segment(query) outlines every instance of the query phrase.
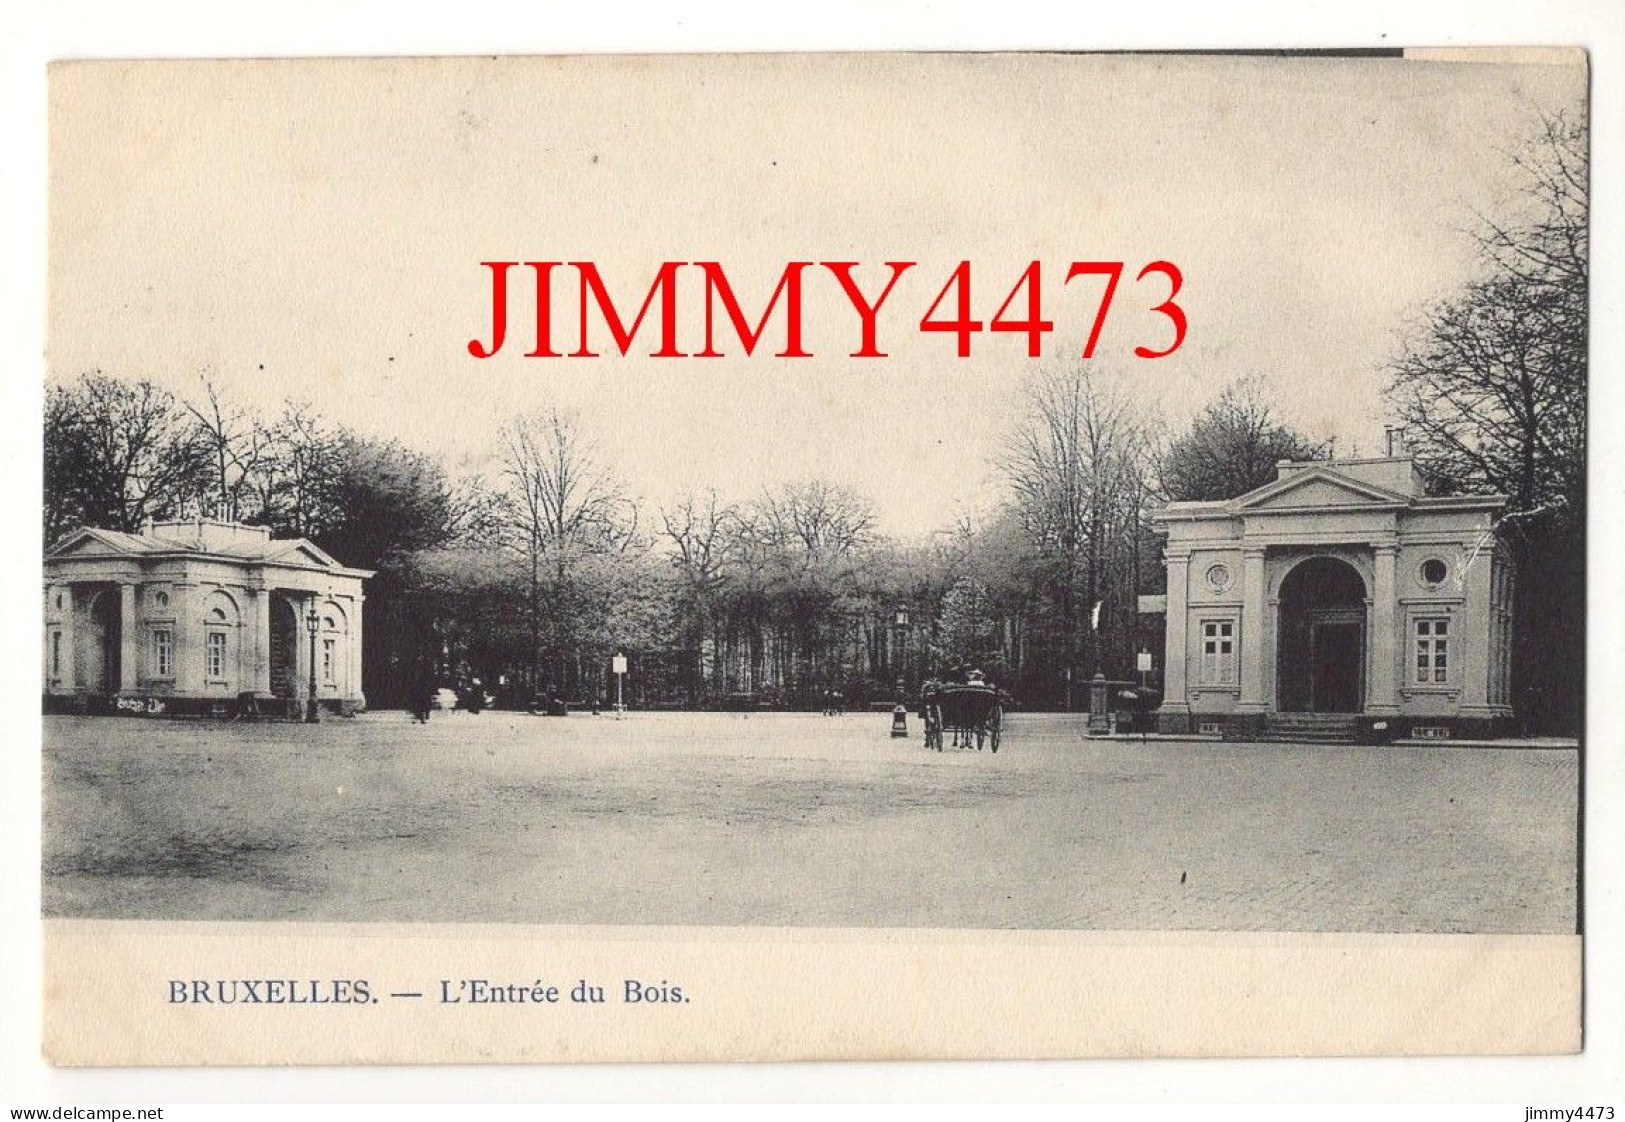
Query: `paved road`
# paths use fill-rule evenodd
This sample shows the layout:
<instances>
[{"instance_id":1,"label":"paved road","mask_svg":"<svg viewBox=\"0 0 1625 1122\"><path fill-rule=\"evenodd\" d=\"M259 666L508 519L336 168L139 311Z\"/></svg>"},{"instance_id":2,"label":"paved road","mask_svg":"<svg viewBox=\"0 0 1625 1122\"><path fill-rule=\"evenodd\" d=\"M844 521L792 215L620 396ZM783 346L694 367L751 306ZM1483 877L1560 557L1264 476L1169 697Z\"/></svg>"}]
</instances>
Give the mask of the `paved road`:
<instances>
[{"instance_id":1,"label":"paved road","mask_svg":"<svg viewBox=\"0 0 1625 1122\"><path fill-rule=\"evenodd\" d=\"M1575 928L1576 751L1085 741L1077 718L1028 714L1008 718L1004 751L926 753L917 740L888 739L889 716L658 714L550 719L497 713L440 715L424 728L394 712L312 726L51 717L45 720L45 911L58 916L196 919L1421 932L1569 932Z\"/></svg>"}]
</instances>

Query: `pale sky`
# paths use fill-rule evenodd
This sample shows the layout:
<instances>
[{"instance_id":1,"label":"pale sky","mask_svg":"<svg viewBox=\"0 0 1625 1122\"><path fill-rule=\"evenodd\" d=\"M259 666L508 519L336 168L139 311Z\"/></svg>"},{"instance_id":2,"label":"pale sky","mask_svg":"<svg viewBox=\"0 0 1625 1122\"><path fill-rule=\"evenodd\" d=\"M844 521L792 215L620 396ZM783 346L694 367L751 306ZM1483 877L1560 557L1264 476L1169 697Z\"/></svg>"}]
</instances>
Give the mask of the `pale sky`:
<instances>
[{"instance_id":1,"label":"pale sky","mask_svg":"<svg viewBox=\"0 0 1625 1122\"><path fill-rule=\"evenodd\" d=\"M206 371L238 399L273 410L284 397L309 399L332 421L474 463L493 452L502 418L554 402L574 410L633 492L655 505L709 487L746 499L767 485L822 474L866 494L887 533L926 534L995 493L988 476L1031 361L1020 336L975 334L969 361L955 358L952 336L920 334L916 325L959 260L972 261L972 314L988 321L1029 260L1043 261L1048 361L1073 361L1092 321L1094 288L1060 285L1069 261L1123 259L1128 267L1098 346L1097 363L1175 425L1239 375L1258 375L1275 391L1283 418L1345 450L1377 451L1382 429L1381 371L1406 323L1469 274L1471 212L1497 210L1512 190L1504 154L1544 111L1581 103L1583 65L1245 58L940 55L72 65L53 70L50 373L64 379L95 368L188 391ZM915 260L881 315L882 360L851 360L856 322L827 273L806 274L808 360L773 359L784 332L776 315L756 356L708 360L652 360L653 323L622 359L597 326L598 359L531 359L528 287L514 297L505 352L476 361L465 344L489 337L488 280L480 261L595 260L623 312L634 312L662 260L720 260L753 319L787 259L857 260L867 290L878 290L887 260ZM1167 345L1159 282L1131 283L1140 266L1159 258L1181 268L1188 337L1176 355L1148 362L1133 347ZM704 311L697 273L679 286L680 343L698 351ZM555 287L555 346L575 348L575 293L565 274Z\"/></svg>"}]
</instances>

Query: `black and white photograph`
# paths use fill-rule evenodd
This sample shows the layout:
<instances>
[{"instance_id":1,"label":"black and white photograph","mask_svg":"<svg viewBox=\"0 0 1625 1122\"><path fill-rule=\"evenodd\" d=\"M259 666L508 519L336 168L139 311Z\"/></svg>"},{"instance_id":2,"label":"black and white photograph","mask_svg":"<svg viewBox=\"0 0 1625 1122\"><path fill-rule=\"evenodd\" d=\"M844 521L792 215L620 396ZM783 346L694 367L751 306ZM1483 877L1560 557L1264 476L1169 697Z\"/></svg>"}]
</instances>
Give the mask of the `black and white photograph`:
<instances>
[{"instance_id":1,"label":"black and white photograph","mask_svg":"<svg viewBox=\"0 0 1625 1122\"><path fill-rule=\"evenodd\" d=\"M1395 49L1247 54L934 54L58 62L50 73L50 279L43 424L41 911L62 932L433 924L434 930L733 930L726 938L937 937L1479 936L1575 938L1583 933L1581 773L1586 760L1589 72L1583 49ZM360 983L360 999L424 1008L536 1000L473 968ZM237 982L183 973L154 1001L164 1015L239 1020ZM612 976L612 1003L704 1004L690 978ZM1579 1041L1578 979L1563 977L1573 1016L1486 1050L1573 1051ZM964 1040L921 1055L978 1058Z\"/></svg>"}]
</instances>

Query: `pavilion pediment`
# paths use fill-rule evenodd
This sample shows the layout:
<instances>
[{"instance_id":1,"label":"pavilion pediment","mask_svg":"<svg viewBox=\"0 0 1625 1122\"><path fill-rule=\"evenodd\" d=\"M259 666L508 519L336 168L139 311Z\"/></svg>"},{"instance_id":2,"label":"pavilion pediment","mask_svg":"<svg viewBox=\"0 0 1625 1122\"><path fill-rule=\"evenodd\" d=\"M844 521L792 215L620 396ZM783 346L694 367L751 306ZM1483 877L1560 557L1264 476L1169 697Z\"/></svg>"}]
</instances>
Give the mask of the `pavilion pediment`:
<instances>
[{"instance_id":1,"label":"pavilion pediment","mask_svg":"<svg viewBox=\"0 0 1625 1122\"><path fill-rule=\"evenodd\" d=\"M265 560L270 563L337 570L344 568L337 560L307 540L301 540L286 542L286 548L266 556Z\"/></svg>"},{"instance_id":2,"label":"pavilion pediment","mask_svg":"<svg viewBox=\"0 0 1625 1122\"><path fill-rule=\"evenodd\" d=\"M1260 513L1334 509L1387 508L1412 505L1410 497L1348 476L1327 468L1313 468L1294 473L1238 498L1232 506L1237 512Z\"/></svg>"},{"instance_id":3,"label":"pavilion pediment","mask_svg":"<svg viewBox=\"0 0 1625 1122\"><path fill-rule=\"evenodd\" d=\"M74 532L60 541L46 553L46 560L112 558L136 556L146 552L121 540L122 535L116 536L110 533L90 528L86 528Z\"/></svg>"}]
</instances>

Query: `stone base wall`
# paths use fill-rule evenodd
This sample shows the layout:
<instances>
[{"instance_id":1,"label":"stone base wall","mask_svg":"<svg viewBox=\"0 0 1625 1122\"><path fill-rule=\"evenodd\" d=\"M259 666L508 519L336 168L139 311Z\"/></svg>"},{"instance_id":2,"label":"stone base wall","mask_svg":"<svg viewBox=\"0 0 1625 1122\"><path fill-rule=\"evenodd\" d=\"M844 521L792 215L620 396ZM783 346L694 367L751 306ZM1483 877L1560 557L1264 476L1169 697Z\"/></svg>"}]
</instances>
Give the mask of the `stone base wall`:
<instances>
[{"instance_id":1,"label":"stone base wall","mask_svg":"<svg viewBox=\"0 0 1625 1122\"><path fill-rule=\"evenodd\" d=\"M1265 731L1267 722L1267 715L1263 713L1230 713L1222 716L1222 738L1227 741L1258 741Z\"/></svg>"},{"instance_id":2,"label":"stone base wall","mask_svg":"<svg viewBox=\"0 0 1625 1122\"><path fill-rule=\"evenodd\" d=\"M143 717L177 717L287 721L302 721L306 715L303 700L282 698L226 699L211 697L164 696L143 694L113 695L90 693L59 694L45 693L41 702L44 714ZM340 699L321 699L319 705L325 715L351 717L366 710L364 698L353 697Z\"/></svg>"},{"instance_id":3,"label":"stone base wall","mask_svg":"<svg viewBox=\"0 0 1625 1122\"><path fill-rule=\"evenodd\" d=\"M1193 729L1192 717L1188 711L1164 709L1157 710L1155 717L1155 730L1159 735L1189 735Z\"/></svg>"}]
</instances>

